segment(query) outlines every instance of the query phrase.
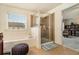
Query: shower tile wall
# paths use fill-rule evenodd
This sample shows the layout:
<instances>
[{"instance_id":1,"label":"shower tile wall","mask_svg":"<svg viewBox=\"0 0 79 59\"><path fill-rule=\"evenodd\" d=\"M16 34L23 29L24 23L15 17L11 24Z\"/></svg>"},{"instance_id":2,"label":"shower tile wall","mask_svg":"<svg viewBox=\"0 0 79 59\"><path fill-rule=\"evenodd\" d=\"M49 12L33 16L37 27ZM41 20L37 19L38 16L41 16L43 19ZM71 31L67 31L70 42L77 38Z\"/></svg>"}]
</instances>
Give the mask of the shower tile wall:
<instances>
[{"instance_id":1,"label":"shower tile wall","mask_svg":"<svg viewBox=\"0 0 79 59\"><path fill-rule=\"evenodd\" d=\"M49 39L49 22L48 18L50 17L44 17L46 18L42 18L41 21L41 36L44 38Z\"/></svg>"},{"instance_id":2,"label":"shower tile wall","mask_svg":"<svg viewBox=\"0 0 79 59\"><path fill-rule=\"evenodd\" d=\"M54 41L54 14L52 14L50 15L45 17L41 19L41 33L42 41L46 42L53 41Z\"/></svg>"}]
</instances>

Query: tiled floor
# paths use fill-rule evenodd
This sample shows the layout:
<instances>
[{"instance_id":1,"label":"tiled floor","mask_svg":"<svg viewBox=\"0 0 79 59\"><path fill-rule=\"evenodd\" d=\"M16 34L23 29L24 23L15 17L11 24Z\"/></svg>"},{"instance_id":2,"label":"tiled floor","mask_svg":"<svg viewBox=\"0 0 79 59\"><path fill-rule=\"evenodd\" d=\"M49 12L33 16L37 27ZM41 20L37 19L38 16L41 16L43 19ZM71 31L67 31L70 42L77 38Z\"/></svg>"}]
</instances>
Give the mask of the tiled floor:
<instances>
[{"instance_id":1,"label":"tiled floor","mask_svg":"<svg viewBox=\"0 0 79 59\"><path fill-rule=\"evenodd\" d=\"M79 37L73 37L69 38L64 38L63 41L64 46L68 48L72 49L79 52Z\"/></svg>"}]
</instances>

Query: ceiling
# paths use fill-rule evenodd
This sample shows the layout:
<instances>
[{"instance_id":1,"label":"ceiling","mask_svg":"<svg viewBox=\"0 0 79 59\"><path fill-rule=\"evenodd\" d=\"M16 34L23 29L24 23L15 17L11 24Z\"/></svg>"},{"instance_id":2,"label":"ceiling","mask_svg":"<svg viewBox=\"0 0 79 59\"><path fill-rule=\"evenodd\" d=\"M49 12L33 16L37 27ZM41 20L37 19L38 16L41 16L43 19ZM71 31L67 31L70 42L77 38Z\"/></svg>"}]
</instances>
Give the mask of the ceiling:
<instances>
[{"instance_id":1,"label":"ceiling","mask_svg":"<svg viewBox=\"0 0 79 59\"><path fill-rule=\"evenodd\" d=\"M5 5L8 5L16 7L23 8L30 11L34 11L35 12L40 11L40 13L45 13L50 10L58 6L59 5L61 5L61 3L8 3Z\"/></svg>"}]
</instances>

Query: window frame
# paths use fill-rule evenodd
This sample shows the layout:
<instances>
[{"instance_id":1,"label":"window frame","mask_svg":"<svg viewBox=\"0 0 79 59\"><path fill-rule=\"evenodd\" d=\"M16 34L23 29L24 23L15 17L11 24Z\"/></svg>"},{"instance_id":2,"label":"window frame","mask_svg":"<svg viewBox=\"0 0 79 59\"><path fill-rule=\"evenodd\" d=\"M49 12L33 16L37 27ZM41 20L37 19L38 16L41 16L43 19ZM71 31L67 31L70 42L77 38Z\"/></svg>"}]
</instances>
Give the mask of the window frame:
<instances>
[{"instance_id":1,"label":"window frame","mask_svg":"<svg viewBox=\"0 0 79 59\"><path fill-rule=\"evenodd\" d=\"M26 14L15 12L8 12L7 15L7 29L16 30L26 30L28 26L28 18ZM8 24L9 20L9 14L11 13L15 13L17 15L25 16L25 24L24 22L25 28L19 28L21 29L14 28L14 29L9 27L9 22Z\"/></svg>"}]
</instances>

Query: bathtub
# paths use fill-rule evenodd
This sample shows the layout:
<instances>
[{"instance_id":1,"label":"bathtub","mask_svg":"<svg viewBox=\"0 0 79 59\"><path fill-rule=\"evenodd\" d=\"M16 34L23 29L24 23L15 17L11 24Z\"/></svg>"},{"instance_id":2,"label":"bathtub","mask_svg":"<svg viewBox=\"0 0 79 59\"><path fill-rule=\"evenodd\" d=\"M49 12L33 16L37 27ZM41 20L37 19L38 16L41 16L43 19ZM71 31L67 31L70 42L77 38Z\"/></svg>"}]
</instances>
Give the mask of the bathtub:
<instances>
[{"instance_id":1,"label":"bathtub","mask_svg":"<svg viewBox=\"0 0 79 59\"><path fill-rule=\"evenodd\" d=\"M4 30L3 35L3 39L4 45L3 43L4 47L4 50L3 48L4 53L9 52L11 51L12 47L13 47L18 44L22 43L26 43L30 46L28 47L32 47L41 48L41 45L40 41L41 43L40 39L41 41L40 36L39 32L40 32L38 27L33 27L30 32L30 30ZM32 32L31 33L31 34L28 33Z\"/></svg>"},{"instance_id":2,"label":"bathtub","mask_svg":"<svg viewBox=\"0 0 79 59\"><path fill-rule=\"evenodd\" d=\"M22 43L26 43L30 46L28 47L34 47L35 45L35 41L32 36L28 34L28 31L24 30L4 30L3 35L3 49L4 47L3 51L4 53L9 52L11 51L12 47L13 47L18 44Z\"/></svg>"},{"instance_id":3,"label":"bathtub","mask_svg":"<svg viewBox=\"0 0 79 59\"><path fill-rule=\"evenodd\" d=\"M30 38L26 37L25 39L21 39L13 40L3 40L4 43L3 46L4 44L3 49L4 47L3 51L4 53L9 52L11 52L12 47L13 47L18 44L22 43L26 43L30 46L28 47L34 47L34 43L33 40L34 42L33 38Z\"/></svg>"}]
</instances>

